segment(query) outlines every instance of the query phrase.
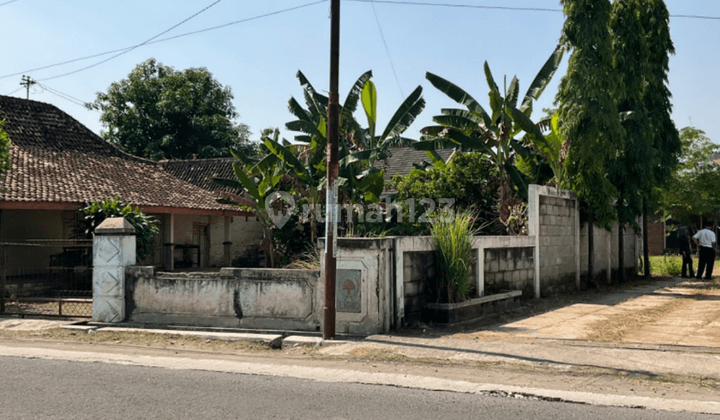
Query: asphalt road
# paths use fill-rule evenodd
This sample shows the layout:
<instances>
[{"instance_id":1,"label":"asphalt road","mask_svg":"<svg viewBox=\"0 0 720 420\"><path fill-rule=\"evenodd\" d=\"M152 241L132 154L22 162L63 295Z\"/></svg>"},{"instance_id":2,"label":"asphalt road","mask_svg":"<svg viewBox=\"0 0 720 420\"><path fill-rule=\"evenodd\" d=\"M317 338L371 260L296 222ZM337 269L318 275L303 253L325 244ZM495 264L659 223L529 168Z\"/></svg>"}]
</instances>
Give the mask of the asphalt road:
<instances>
[{"instance_id":1,"label":"asphalt road","mask_svg":"<svg viewBox=\"0 0 720 420\"><path fill-rule=\"evenodd\" d=\"M401 388L385 386L326 382L294 378L137 366L113 363L97 363L2 356L0 360L0 419L263 419L267 418L290 419L414 419L575 419L579 418L626 419L717 419L717 416L586 405Z\"/></svg>"}]
</instances>

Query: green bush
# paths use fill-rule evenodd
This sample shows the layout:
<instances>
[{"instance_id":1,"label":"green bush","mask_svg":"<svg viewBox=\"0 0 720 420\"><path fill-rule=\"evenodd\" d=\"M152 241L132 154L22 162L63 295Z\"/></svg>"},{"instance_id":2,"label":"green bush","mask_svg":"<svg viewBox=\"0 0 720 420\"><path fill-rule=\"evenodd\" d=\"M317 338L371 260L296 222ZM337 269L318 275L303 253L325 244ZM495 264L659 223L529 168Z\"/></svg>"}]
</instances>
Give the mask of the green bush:
<instances>
[{"instance_id":1,"label":"green bush","mask_svg":"<svg viewBox=\"0 0 720 420\"><path fill-rule=\"evenodd\" d=\"M650 256L650 266L652 274L657 274L665 276L677 276L681 275L682 265L682 257L678 255L665 255L661 256Z\"/></svg>"},{"instance_id":2,"label":"green bush","mask_svg":"<svg viewBox=\"0 0 720 420\"><path fill-rule=\"evenodd\" d=\"M436 285L439 301L451 303L465 300L469 295L473 284L470 264L473 238L475 231L471 229L474 219L473 214L467 210L462 210L456 214L454 218L439 216L432 223L431 232L436 248L436 262L440 277Z\"/></svg>"},{"instance_id":3,"label":"green bush","mask_svg":"<svg viewBox=\"0 0 720 420\"><path fill-rule=\"evenodd\" d=\"M424 198L429 198L437 201L442 198L451 198L456 200L454 207L457 210L472 208L474 217L472 221L475 228L485 224L485 234L502 234L504 228L495 222L498 218L496 199L500 182L497 168L487 156L479 152L469 153L456 152L446 166L437 167L431 166L423 170L414 168L408 176L395 175L390 183L398 192L395 198L395 203L402 203L407 199L416 199L415 220L427 210L419 203ZM427 234L427 223L417 223L413 226L405 226L405 232L399 234ZM414 227L417 233L411 233ZM438 209L443 208L438 203ZM408 205L404 205L406 212Z\"/></svg>"},{"instance_id":4,"label":"green bush","mask_svg":"<svg viewBox=\"0 0 720 420\"><path fill-rule=\"evenodd\" d=\"M142 213L139 208L134 208L121 202L117 195L112 199L107 199L89 204L80 210L85 215L81 225L78 229L81 236L91 238L95 228L101 224L107 217L123 217L136 229L137 259L142 260L151 254L153 249L153 238L160 233L154 217Z\"/></svg>"}]
</instances>

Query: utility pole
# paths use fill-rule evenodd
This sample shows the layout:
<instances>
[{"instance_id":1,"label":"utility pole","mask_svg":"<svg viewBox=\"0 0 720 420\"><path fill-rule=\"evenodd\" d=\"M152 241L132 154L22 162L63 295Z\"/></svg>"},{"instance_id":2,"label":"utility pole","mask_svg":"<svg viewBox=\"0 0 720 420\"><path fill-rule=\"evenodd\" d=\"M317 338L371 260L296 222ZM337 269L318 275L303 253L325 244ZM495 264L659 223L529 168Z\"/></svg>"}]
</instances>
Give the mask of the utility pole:
<instances>
[{"instance_id":1,"label":"utility pole","mask_svg":"<svg viewBox=\"0 0 720 420\"><path fill-rule=\"evenodd\" d=\"M30 86L31 86L37 83L36 81L32 80L30 76L22 75L22 80L20 84L26 88L26 99L30 100L29 99L29 92Z\"/></svg>"},{"instance_id":2,"label":"utility pole","mask_svg":"<svg viewBox=\"0 0 720 420\"><path fill-rule=\"evenodd\" d=\"M327 146L326 223L325 260L325 304L323 310L323 339L333 339L335 335L335 327L336 311L335 302L336 296L337 240L337 227L339 212L337 208L338 196L338 179L339 175L338 158L339 128L339 106L338 95L339 73L339 46L340 24L340 0L331 0L330 84L329 91L329 100L327 125L328 142Z\"/></svg>"}]
</instances>

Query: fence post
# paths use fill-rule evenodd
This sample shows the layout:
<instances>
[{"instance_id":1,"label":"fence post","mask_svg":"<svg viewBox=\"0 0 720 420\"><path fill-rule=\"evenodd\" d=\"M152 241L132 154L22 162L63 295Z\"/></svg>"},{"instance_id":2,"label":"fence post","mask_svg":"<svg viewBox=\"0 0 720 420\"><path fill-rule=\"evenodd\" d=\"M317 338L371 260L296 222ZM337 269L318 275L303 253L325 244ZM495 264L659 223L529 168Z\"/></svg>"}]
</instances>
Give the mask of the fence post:
<instances>
[{"instance_id":1,"label":"fence post","mask_svg":"<svg viewBox=\"0 0 720 420\"><path fill-rule=\"evenodd\" d=\"M106 219L95 230L93 244L93 306L92 321L97 322L108 322L113 323L122 322L125 317L125 267L136 264L136 240L134 227L123 217Z\"/></svg>"}]
</instances>

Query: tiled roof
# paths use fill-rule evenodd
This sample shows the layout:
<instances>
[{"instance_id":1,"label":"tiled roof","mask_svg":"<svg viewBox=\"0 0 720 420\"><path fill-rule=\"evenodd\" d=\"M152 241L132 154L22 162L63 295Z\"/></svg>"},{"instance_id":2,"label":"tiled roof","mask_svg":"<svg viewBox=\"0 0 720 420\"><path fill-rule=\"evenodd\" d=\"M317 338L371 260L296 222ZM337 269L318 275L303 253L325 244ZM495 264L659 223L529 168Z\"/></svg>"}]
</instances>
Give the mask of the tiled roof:
<instances>
[{"instance_id":1,"label":"tiled roof","mask_svg":"<svg viewBox=\"0 0 720 420\"><path fill-rule=\"evenodd\" d=\"M384 170L384 178L387 189L390 180L395 174L406 175L410 174L415 164L420 164L423 162L431 162L425 151L420 151L410 147L397 147L389 149L391 154L389 158L383 160L377 161L375 166ZM436 151L446 163L452 155L455 149L444 149Z\"/></svg>"},{"instance_id":2,"label":"tiled roof","mask_svg":"<svg viewBox=\"0 0 720 420\"><path fill-rule=\"evenodd\" d=\"M226 191L234 193L239 192L223 186L214 182L214 178L220 178L234 180L236 179L232 166L235 158L215 158L213 159L175 160L170 160L161 165L166 171L174 176L207 190L218 191Z\"/></svg>"},{"instance_id":3,"label":"tiled roof","mask_svg":"<svg viewBox=\"0 0 720 420\"><path fill-rule=\"evenodd\" d=\"M104 199L117 195L124 201L137 206L201 210L210 213L221 211L238 211L237 207L217 204L215 200L223 194L205 190L175 177L169 173L157 168L156 162L132 156L111 145L55 106L43 103L4 96L0 96L0 119L6 119L4 128L12 142L11 151L11 169L0 177L0 201L21 202L85 203Z\"/></svg>"}]
</instances>

